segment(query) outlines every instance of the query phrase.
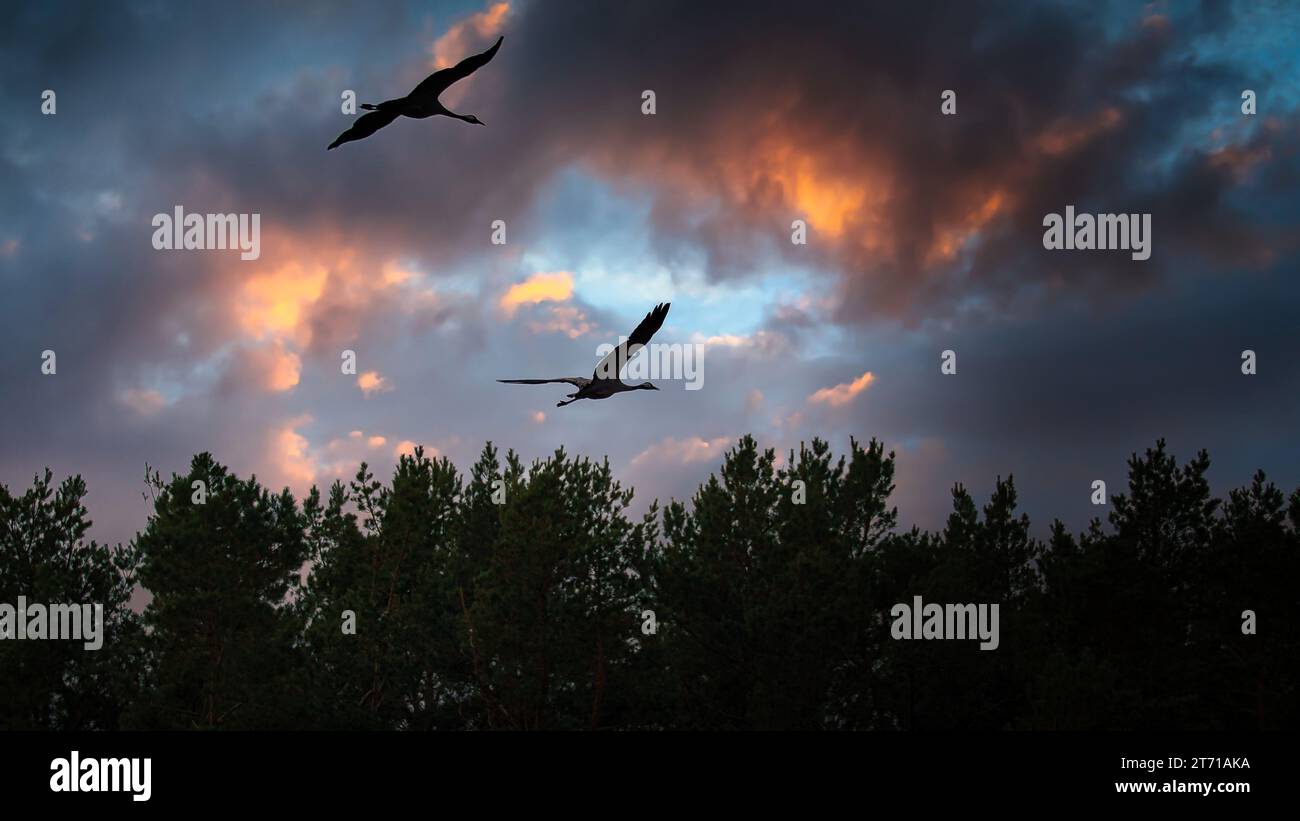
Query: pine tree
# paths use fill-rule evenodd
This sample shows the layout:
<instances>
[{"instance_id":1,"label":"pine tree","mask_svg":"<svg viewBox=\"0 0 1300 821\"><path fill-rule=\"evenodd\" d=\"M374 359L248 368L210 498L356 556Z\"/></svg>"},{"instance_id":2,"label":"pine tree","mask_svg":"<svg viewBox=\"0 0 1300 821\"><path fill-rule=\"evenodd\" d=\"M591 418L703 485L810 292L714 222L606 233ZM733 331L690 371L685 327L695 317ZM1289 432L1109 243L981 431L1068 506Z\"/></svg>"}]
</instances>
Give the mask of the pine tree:
<instances>
[{"instance_id":1,"label":"pine tree","mask_svg":"<svg viewBox=\"0 0 1300 821\"><path fill-rule=\"evenodd\" d=\"M296 726L307 718L299 688L284 685L300 668L295 639L301 629L288 602L307 556L303 517L287 489L273 496L254 479L240 480L206 453L194 457L189 473L165 482L155 473L149 480L155 496L153 514L134 544L141 558L140 581L153 597L143 615L150 632L149 690L136 705L134 720L141 726L169 728L268 728ZM204 496L196 496L195 482L204 482Z\"/></svg>"},{"instance_id":2,"label":"pine tree","mask_svg":"<svg viewBox=\"0 0 1300 821\"><path fill-rule=\"evenodd\" d=\"M140 665L140 620L128 607L138 568L138 558L132 547L108 547L84 538L91 525L83 502L88 492L81 476L69 477L54 490L49 468L20 496L12 496L7 487L0 485L0 601L16 608L20 595L30 604L101 605L103 614L101 648L92 651L78 640L16 640L17 625L10 625L13 635L0 643L0 729L89 730L120 728L123 711L138 694Z\"/></svg>"},{"instance_id":3,"label":"pine tree","mask_svg":"<svg viewBox=\"0 0 1300 821\"><path fill-rule=\"evenodd\" d=\"M670 660L680 701L679 713L687 726L719 729L855 727L870 720L870 707L852 689L870 679L877 639L872 629L871 567L880 544L896 524L896 512L886 504L892 489L893 461L874 440L865 451L853 441L851 461L832 461L827 443L817 439L793 453L778 471L773 450L760 451L754 438L746 436L724 456L720 480L714 475L696 493L690 509L675 501L665 509L665 560L659 576L672 627Z\"/></svg>"}]
</instances>

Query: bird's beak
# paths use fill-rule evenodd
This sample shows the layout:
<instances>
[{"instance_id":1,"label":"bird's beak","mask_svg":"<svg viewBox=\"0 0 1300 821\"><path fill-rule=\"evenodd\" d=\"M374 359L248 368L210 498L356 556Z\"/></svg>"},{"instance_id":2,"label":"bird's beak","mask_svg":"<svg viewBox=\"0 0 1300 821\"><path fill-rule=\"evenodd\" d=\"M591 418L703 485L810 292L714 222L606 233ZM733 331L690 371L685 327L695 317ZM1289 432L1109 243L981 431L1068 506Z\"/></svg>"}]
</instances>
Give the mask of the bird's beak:
<instances>
[{"instance_id":1,"label":"bird's beak","mask_svg":"<svg viewBox=\"0 0 1300 821\"><path fill-rule=\"evenodd\" d=\"M480 120L476 123L483 126L484 126L487 124L485 123Z\"/></svg>"}]
</instances>

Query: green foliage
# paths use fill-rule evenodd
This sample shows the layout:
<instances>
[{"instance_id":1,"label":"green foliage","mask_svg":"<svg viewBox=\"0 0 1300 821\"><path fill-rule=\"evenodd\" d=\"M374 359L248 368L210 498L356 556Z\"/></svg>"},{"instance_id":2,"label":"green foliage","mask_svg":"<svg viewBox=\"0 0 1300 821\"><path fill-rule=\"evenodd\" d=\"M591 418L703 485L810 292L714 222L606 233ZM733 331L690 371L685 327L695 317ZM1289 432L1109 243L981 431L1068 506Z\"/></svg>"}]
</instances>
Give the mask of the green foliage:
<instances>
[{"instance_id":1,"label":"green foliage","mask_svg":"<svg viewBox=\"0 0 1300 821\"><path fill-rule=\"evenodd\" d=\"M0 642L5 676L0 726L50 728L635 729L1107 729L1284 728L1297 726L1300 604L1292 583L1300 568L1300 489L1288 497L1261 473L1221 501L1210 494L1205 453L1180 466L1161 443L1130 461L1128 491L1112 498L1110 516L1073 535L1056 521L1044 542L1033 537L1012 478L998 479L983 507L959 484L952 491L952 513L939 533L898 530L893 455L873 440L836 457L820 438L780 457L746 436L691 498L629 517L632 492L615 481L610 465L557 452L530 465L487 444L466 477L445 458L403 455L386 485L363 464L352 481L312 490L299 506L287 490L275 495L200 454L185 476L147 477L154 509L145 529L126 549L86 544L85 484L76 476L53 490L49 472L19 498L0 486L0 600L102 601L108 637L97 654L67 642ZM999 604L999 649L983 652L976 641L909 641L892 639L890 609L919 595L926 602ZM141 586L152 598L139 616L127 604ZM1244 610L1257 614L1258 635L1242 635ZM645 610L654 611L657 632L641 631ZM191 488L205 481L207 499L197 504Z\"/></svg>"},{"instance_id":2,"label":"green foliage","mask_svg":"<svg viewBox=\"0 0 1300 821\"><path fill-rule=\"evenodd\" d=\"M820 439L790 455L779 469L773 450L761 451L748 435L724 459L720 481L714 476L698 490L690 509L674 501L665 511L666 546L661 564L658 594L669 624L664 635L672 644L669 660L680 701L679 721L693 727L809 729L843 724L839 711L856 707L842 685L868 677L870 638L865 628L873 607L873 553L896 523L896 512L885 504L892 489L893 461L874 440L866 451L852 441L850 459L831 460L828 445ZM837 710L827 710L833 691L840 704Z\"/></svg>"},{"instance_id":3,"label":"green foliage","mask_svg":"<svg viewBox=\"0 0 1300 821\"><path fill-rule=\"evenodd\" d=\"M206 453L194 457L189 473L165 482L156 473L147 479L154 496L154 511L134 545L141 558L139 581L154 596L144 614L150 652L149 689L135 708L133 720L142 726L173 728L237 728L258 729L292 726L298 703L292 687L282 685L298 664L293 645L298 626L285 602L307 557L303 515L288 490L273 496L253 478L241 481ZM206 483L206 503L194 503L192 486L197 480Z\"/></svg>"},{"instance_id":4,"label":"green foliage","mask_svg":"<svg viewBox=\"0 0 1300 821\"><path fill-rule=\"evenodd\" d=\"M138 567L138 555L132 548L108 547L83 539L91 524L83 503L88 491L80 476L69 477L54 490L48 468L21 497L0 486L0 602L16 607L20 595L30 603L102 604L103 610L103 647L94 651L85 650L82 642L0 640L0 728L70 730L115 729L121 726L121 713L138 692L140 619L127 608Z\"/></svg>"}]
</instances>

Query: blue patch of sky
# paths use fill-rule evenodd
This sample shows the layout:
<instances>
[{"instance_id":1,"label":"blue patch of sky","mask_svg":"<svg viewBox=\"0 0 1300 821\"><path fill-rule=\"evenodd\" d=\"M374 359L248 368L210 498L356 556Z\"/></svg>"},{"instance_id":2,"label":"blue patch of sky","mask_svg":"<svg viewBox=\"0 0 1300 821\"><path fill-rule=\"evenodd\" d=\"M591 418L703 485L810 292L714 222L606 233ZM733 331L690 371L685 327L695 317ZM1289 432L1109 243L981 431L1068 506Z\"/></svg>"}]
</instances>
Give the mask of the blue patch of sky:
<instances>
[{"instance_id":1,"label":"blue patch of sky","mask_svg":"<svg viewBox=\"0 0 1300 821\"><path fill-rule=\"evenodd\" d=\"M238 66L225 65L223 71L209 71L206 62L214 58L213 50L197 49L175 57L182 63L168 67L174 77L206 76L208 84L203 95L184 94L178 101L200 116L215 114L261 120L265 118L265 97L295 96L298 82L307 75L343 70L344 80L359 86L364 80L366 88L355 87L359 101L399 96L406 91L395 86L369 88L372 81L394 74L406 61L432 57L432 44L454 25L492 5L475 0L439 0L377 7L367 14L365 4L332 10L327 7L304 10L295 18L267 28L240 53ZM391 29L406 28L406 36L393 42ZM390 47L380 52L375 49L380 41L387 41ZM322 104L337 105L342 99L333 97Z\"/></svg>"},{"instance_id":2,"label":"blue patch of sky","mask_svg":"<svg viewBox=\"0 0 1300 821\"><path fill-rule=\"evenodd\" d=\"M793 267L775 258L744 279L712 280L705 269L705 252L678 254L670 264L655 249L650 229L653 194L626 187L615 188L575 167L558 174L542 193L537 231L522 260L528 271L569 271L574 275L576 297L593 307L627 316L637 316L659 301L674 302L669 324L688 334L710 336L750 334L761 327L773 307L823 293L827 280L810 269Z\"/></svg>"},{"instance_id":3,"label":"blue patch of sky","mask_svg":"<svg viewBox=\"0 0 1300 821\"><path fill-rule=\"evenodd\" d=\"M1216 66L1229 66L1243 78L1243 87L1224 87L1220 94L1204 101L1203 113L1184 122L1176 139L1151 159L1144 170L1157 175L1169 175L1190 151L1204 152L1247 140L1265 116L1293 113L1300 104L1300 84L1295 80L1300 64L1300 52L1294 45L1300 19L1300 6L1290 2L1252 2L1235 3L1224 27L1191 34L1196 16L1203 12L1196 4L1159 2L1143 5L1119 2L1108 5L1100 16L1105 37L1112 42L1132 36L1142 20L1154 14L1167 17L1174 40L1169 58L1180 63L1180 72ZM1123 90L1119 97L1135 105L1150 104L1156 96L1180 90L1139 85ZM1259 111L1255 118L1246 118L1241 111L1241 93L1248 87L1256 92ZM1081 7L1087 11L1095 11L1097 7L1089 1Z\"/></svg>"}]
</instances>

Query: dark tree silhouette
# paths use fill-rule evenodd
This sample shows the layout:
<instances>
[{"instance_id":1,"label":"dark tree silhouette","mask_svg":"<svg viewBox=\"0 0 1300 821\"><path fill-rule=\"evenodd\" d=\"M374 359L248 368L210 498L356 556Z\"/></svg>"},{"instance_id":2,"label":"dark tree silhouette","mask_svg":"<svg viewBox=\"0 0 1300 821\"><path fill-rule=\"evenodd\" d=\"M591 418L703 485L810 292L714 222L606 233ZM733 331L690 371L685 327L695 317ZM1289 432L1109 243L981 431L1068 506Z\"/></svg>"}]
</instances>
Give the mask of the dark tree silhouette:
<instances>
[{"instance_id":1,"label":"dark tree silhouette","mask_svg":"<svg viewBox=\"0 0 1300 821\"><path fill-rule=\"evenodd\" d=\"M0 486L0 600L102 601L108 632L102 652L69 642L0 641L0 706L0 726L9 728L698 729L1294 729L1299 715L1300 489L1287 496L1261 473L1220 501L1209 490L1206 453L1180 466L1162 442L1129 460L1129 486L1111 499L1110 515L1075 535L1055 521L1044 542L1033 537L1011 477L999 478L982 508L960 484L952 490L952 512L941 532L901 531L892 505L894 458L875 440L836 458L819 438L780 458L747 435L689 500L654 506L637 522L627 515L633 492L615 481L609 465L557 452L528 466L488 444L465 478L446 458L403 455L386 485L363 464L352 482L310 492L300 507L287 490L275 495L200 454L185 476L148 477L155 511L132 545L110 549L86 540L85 484L76 476L53 490L49 471L20 497ZM998 603L999 648L984 652L977 641L895 640L889 610L918 596L928 603ZM152 597L140 616L127 607L137 581Z\"/></svg>"},{"instance_id":2,"label":"dark tree silhouette","mask_svg":"<svg viewBox=\"0 0 1300 821\"><path fill-rule=\"evenodd\" d=\"M148 686L132 713L139 726L170 728L272 728L294 726L307 718L302 698L289 682L304 663L293 647L299 626L286 602L307 556L304 528L305 520L288 489L273 497L253 478L241 481L206 453L194 457L189 473L165 482L156 474L148 479L155 495L155 511L134 544L141 557L140 583L154 596L144 612L150 655ZM204 497L196 497L195 482L203 482Z\"/></svg>"},{"instance_id":3,"label":"dark tree silhouette","mask_svg":"<svg viewBox=\"0 0 1300 821\"><path fill-rule=\"evenodd\" d=\"M48 468L22 496L14 496L0 484L0 601L16 608L19 596L34 604L101 604L103 609L102 647L91 652L79 641L17 640L16 625L9 625L12 638L0 641L0 728L65 730L118 729L124 711L138 693L140 669L140 618L127 608L138 568L137 554L131 547L107 547L83 539L91 524L83 503L88 489L79 475L66 479L54 490Z\"/></svg>"}]
</instances>

